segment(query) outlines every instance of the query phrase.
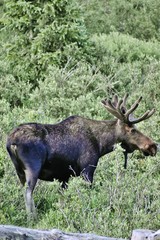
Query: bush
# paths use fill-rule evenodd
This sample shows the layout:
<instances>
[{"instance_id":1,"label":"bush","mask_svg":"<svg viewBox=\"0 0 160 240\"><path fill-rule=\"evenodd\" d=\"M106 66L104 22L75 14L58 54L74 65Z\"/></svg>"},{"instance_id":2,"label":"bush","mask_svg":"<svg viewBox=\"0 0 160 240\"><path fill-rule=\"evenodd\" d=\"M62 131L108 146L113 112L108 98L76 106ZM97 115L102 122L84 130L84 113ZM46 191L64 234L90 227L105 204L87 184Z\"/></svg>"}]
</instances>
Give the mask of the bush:
<instances>
[{"instance_id":1,"label":"bush","mask_svg":"<svg viewBox=\"0 0 160 240\"><path fill-rule=\"evenodd\" d=\"M25 82L31 81L34 87L37 83L38 79L44 77L48 65L54 65L63 66L72 56L71 55L74 51L74 56L78 58L78 59L83 57L85 50L88 44L86 30L78 6L74 0L72 1L64 0L66 1L49 0L44 2L42 1L37 2L37 1L7 0L6 3L6 9L5 16L2 18L5 29L11 33L11 37L9 39L4 45L5 53L10 65L10 70L13 74L13 76Z\"/></svg>"},{"instance_id":2,"label":"bush","mask_svg":"<svg viewBox=\"0 0 160 240\"><path fill-rule=\"evenodd\" d=\"M19 81L15 79L13 75L8 75L10 74L6 75L5 75L0 78L0 95L2 99L7 101L12 107L17 106L22 106L28 98L31 90L31 84L28 82Z\"/></svg>"},{"instance_id":3,"label":"bush","mask_svg":"<svg viewBox=\"0 0 160 240\"><path fill-rule=\"evenodd\" d=\"M103 57L110 58L114 58L119 63L128 63L136 61L142 61L146 60L155 59L160 60L160 54L158 50L160 45L159 42L145 42L124 34L120 34L117 32L113 32L115 33L111 33L108 35L104 34L98 35L92 35L91 40L95 46L95 56L97 56L101 61Z\"/></svg>"},{"instance_id":4,"label":"bush","mask_svg":"<svg viewBox=\"0 0 160 240\"><path fill-rule=\"evenodd\" d=\"M112 33L108 35L104 34L100 35L93 35L91 40L95 47L92 60L92 64L96 64L96 65L105 76L106 74L108 81L112 82L112 86L114 86L114 90L118 93L127 91L132 93L136 88L139 93L138 88L143 88L147 85L148 87L150 83L152 87L155 86L157 87L157 79L159 79L159 66L160 56L158 52L159 46L159 42L150 42L150 43L138 40L128 35L121 34L117 33ZM155 94L159 94L156 90ZM149 83L147 82L150 78ZM148 90L146 90L150 94Z\"/></svg>"},{"instance_id":5,"label":"bush","mask_svg":"<svg viewBox=\"0 0 160 240\"><path fill-rule=\"evenodd\" d=\"M53 116L51 117L61 119L71 115L80 115L78 114L84 115L90 117L98 115L102 111L99 110L100 102L104 97L110 95L110 89L112 85L100 72L96 72L94 68L88 64L82 62L76 65L73 69L69 70L66 68L62 68L50 67L49 72L44 81L39 81L39 85L32 93L28 102L28 106L33 108L44 113L48 116Z\"/></svg>"},{"instance_id":6,"label":"bush","mask_svg":"<svg viewBox=\"0 0 160 240\"><path fill-rule=\"evenodd\" d=\"M155 0L152 1L148 0L136 1L138 0L132 0L128 1L126 0L118 1L120 0L101 1L95 0L87 1L81 0L82 5L84 10L85 22L88 30L91 34L100 33L104 33L108 34L115 31L118 32L131 35L136 38L144 40L156 39L158 40L160 39L159 26L159 17L160 5L159 1Z\"/></svg>"}]
</instances>

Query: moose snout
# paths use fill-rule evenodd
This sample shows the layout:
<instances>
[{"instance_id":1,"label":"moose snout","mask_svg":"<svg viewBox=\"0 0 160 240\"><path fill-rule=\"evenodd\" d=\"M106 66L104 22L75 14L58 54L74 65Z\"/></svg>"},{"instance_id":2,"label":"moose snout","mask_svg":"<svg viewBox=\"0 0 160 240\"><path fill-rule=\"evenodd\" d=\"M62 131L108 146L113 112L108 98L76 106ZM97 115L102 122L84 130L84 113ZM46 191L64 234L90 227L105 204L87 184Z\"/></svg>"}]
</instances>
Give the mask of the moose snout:
<instances>
[{"instance_id":1,"label":"moose snout","mask_svg":"<svg viewBox=\"0 0 160 240\"><path fill-rule=\"evenodd\" d=\"M142 150L145 156L150 156L148 155L153 156L155 156L157 152L157 144L154 143L150 145L147 144L147 146L146 144L144 150Z\"/></svg>"}]
</instances>

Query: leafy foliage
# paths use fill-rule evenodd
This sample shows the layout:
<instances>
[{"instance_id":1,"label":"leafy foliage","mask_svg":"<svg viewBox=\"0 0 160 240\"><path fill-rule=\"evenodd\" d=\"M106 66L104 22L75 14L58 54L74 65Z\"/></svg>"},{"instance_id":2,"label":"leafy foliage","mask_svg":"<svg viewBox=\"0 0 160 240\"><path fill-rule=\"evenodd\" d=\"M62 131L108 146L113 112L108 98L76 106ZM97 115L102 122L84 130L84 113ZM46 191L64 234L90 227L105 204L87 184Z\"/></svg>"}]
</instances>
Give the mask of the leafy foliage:
<instances>
[{"instance_id":1,"label":"leafy foliage","mask_svg":"<svg viewBox=\"0 0 160 240\"><path fill-rule=\"evenodd\" d=\"M120 34L116 32L108 35L104 34L100 35L92 35L91 41L95 46L95 50L93 54L92 63L97 65L103 74L107 75L107 78L111 79L112 84L117 92L122 91L127 92L125 91L131 92L136 88L142 86L144 87L147 82L147 78L152 78L149 83L153 82L153 83L159 79L159 74L152 74L155 68L155 73L159 73L159 66L160 56L158 50L160 46L159 42L145 42L132 37L128 35Z\"/></svg>"},{"instance_id":2,"label":"leafy foliage","mask_svg":"<svg viewBox=\"0 0 160 240\"><path fill-rule=\"evenodd\" d=\"M3 18L4 29L12 33L12 39L4 45L9 63L13 74L18 80L23 78L23 81L29 81L33 83L33 85L37 85L37 80L43 77L47 69L48 65L53 65L63 66L71 56L71 54L76 54L77 59L83 57L87 43L87 37L86 30L77 5L75 1L62 0L60 1L55 0L53 1L28 1L20 0L16 1L12 0L6 0L6 12Z\"/></svg>"},{"instance_id":3,"label":"leafy foliage","mask_svg":"<svg viewBox=\"0 0 160 240\"><path fill-rule=\"evenodd\" d=\"M160 40L159 25L159 20L160 2L156 0L151 1L149 0L144 0L140 1L134 0L123 0L121 1L117 0L103 1L93 0L87 1L81 0L81 3L84 9L85 15L85 22L88 29L91 33L109 33L114 31L131 35L136 38L145 40L154 39Z\"/></svg>"},{"instance_id":4,"label":"leafy foliage","mask_svg":"<svg viewBox=\"0 0 160 240\"><path fill-rule=\"evenodd\" d=\"M100 159L96 172L92 189L80 178L70 178L68 189L62 190L58 181L50 183L39 181L38 186L35 190L34 197L38 212L38 217L36 221L27 222L23 193L23 189L19 184L14 167L10 160L5 148L7 134L20 123L29 122L54 123L72 115L82 115L89 118L98 119L110 119L111 115L100 105L102 99L116 93L121 97L126 92L130 92L129 105L142 94L143 100L136 112L137 116L141 115L147 109L156 108L156 113L147 121L140 123L138 128L152 137L155 141L160 142L159 134L160 130L160 92L159 88L160 76L160 56L159 52L160 44L158 40L148 40L152 38L159 39L157 11L159 4L157 0L151 1L118 1L114 0L110 1L80 1L84 11L83 15L89 32L93 34L88 38L83 18L78 8L79 1L58 0L46 1L5 0L3 6L5 13L1 18L0 27L4 27L0 39L0 105L0 220L1 224L10 224L41 228L58 228L66 231L81 232L92 232L113 237L129 237L132 230L136 228L142 228L159 229L159 211L160 207L159 198L159 152L155 158L148 157L146 159L137 152L130 156L127 170L122 169L124 160L122 149L118 145L115 151Z\"/></svg>"}]
</instances>

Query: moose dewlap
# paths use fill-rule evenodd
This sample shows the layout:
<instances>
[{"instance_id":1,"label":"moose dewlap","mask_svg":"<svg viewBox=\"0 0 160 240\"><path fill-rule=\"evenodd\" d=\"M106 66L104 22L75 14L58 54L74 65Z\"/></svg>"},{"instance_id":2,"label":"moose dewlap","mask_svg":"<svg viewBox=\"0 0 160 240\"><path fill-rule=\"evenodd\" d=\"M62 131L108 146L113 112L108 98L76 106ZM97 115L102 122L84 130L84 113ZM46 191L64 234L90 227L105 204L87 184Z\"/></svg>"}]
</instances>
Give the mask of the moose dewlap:
<instances>
[{"instance_id":1,"label":"moose dewlap","mask_svg":"<svg viewBox=\"0 0 160 240\"><path fill-rule=\"evenodd\" d=\"M117 119L97 121L78 116L72 116L56 124L50 124L30 123L22 124L12 131L7 140L7 150L14 165L18 176L23 186L26 182L26 190L25 199L27 212L30 214L35 215L35 208L32 196L37 180L38 179L49 181L57 179L61 182L63 187L67 183L71 175L76 176L82 175L86 181L92 183L95 170L100 157L114 150L114 145L121 142L121 146L125 149L125 168L127 163L127 154L132 152L137 149L143 152L144 156L154 156L157 151L157 146L155 142L135 128L135 124L147 119L152 116L155 110L147 111L140 117L136 119L133 117L133 113L138 106L142 98L140 97L128 110L126 107L126 102L128 95L125 95L123 99L120 99L116 96L113 97L112 101L106 99L102 101L104 107Z\"/></svg>"}]
</instances>

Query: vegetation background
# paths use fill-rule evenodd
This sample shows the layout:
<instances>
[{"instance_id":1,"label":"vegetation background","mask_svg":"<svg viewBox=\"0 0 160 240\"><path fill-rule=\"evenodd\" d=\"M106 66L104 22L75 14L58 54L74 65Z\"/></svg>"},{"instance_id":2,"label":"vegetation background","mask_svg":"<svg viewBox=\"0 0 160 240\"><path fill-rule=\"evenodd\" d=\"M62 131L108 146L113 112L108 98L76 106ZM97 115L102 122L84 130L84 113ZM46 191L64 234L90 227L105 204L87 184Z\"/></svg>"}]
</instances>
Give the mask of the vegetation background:
<instances>
[{"instance_id":1,"label":"vegetation background","mask_svg":"<svg viewBox=\"0 0 160 240\"><path fill-rule=\"evenodd\" d=\"M100 160L95 175L92 190L80 177L70 179L68 190L63 191L57 180L51 183L39 181L34 194L34 198L38 211L38 217L36 221L27 222L23 194L24 190L20 185L13 166L5 150L6 137L9 132L20 123L29 122L55 123L71 115L80 115L95 119L109 119L113 117L101 106L100 101L104 98L109 98L115 93L122 97L127 91L130 95L129 105L142 94L143 100L137 111L137 117L149 108L156 107L156 113L148 120L139 124L139 129L152 137L155 141L160 142L160 38L160 1L154 0L79 0L36 0L32 1L24 0L0 0L0 136L0 224L9 224L37 228L58 228L62 230L74 232L92 232L102 235L117 237L129 237L134 228L160 229L160 167L159 154L155 157L144 158L140 153L136 152L130 156L127 170L123 170L123 152L119 144L114 152L107 155Z\"/></svg>"}]
</instances>

